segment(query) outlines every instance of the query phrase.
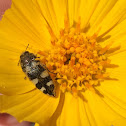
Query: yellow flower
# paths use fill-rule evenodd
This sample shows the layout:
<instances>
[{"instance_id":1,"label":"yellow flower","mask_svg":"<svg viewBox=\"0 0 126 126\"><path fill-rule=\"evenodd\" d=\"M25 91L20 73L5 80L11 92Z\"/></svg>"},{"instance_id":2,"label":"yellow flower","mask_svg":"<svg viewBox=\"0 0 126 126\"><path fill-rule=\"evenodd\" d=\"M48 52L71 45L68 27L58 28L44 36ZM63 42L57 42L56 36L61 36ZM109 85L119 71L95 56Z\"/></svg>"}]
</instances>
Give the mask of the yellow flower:
<instances>
[{"instance_id":1,"label":"yellow flower","mask_svg":"<svg viewBox=\"0 0 126 126\"><path fill-rule=\"evenodd\" d=\"M27 121L39 123L40 125L59 126L125 126L126 122L126 85L125 83L126 67L126 1L125 0L13 0L11 9L7 10L3 17L2 21L0 23L0 93L5 94L0 97L0 112L6 112L16 117L18 121ZM18 63L20 59L20 55L24 52L29 43L27 50L39 56L39 59L49 70L50 75L54 81L56 96L54 97L45 94L38 90L32 82L28 78L24 79L26 75L22 70L20 65Z\"/></svg>"}]
</instances>

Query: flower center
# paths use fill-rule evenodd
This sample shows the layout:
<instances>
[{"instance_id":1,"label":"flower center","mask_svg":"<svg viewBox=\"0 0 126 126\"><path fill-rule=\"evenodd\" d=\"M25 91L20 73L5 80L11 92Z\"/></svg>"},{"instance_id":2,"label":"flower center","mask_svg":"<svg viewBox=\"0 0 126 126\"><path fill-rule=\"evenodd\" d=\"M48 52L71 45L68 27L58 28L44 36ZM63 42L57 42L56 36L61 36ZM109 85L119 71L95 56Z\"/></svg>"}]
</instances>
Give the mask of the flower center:
<instances>
[{"instance_id":1,"label":"flower center","mask_svg":"<svg viewBox=\"0 0 126 126\"><path fill-rule=\"evenodd\" d=\"M75 95L80 91L84 91L88 89L95 91L94 88L95 86L99 85L100 82L106 79L110 79L109 75L105 72L107 67L112 67L115 65L111 64L110 65L110 61L107 57L107 51L110 47L112 43L104 47L103 47L98 43L96 39L97 37L97 33L91 36L88 36L80 30L80 22L75 25L77 26L70 28L68 26L68 22L65 22L65 28L60 30L60 33L58 37L54 37L53 31L51 34L53 36L52 45L52 49L47 52L44 54L41 52L38 53L44 56L43 57L42 62L44 62L47 68L51 71L52 75L58 83L60 86L60 90L63 92L69 91ZM57 73L55 74L52 73Z\"/></svg>"}]
</instances>

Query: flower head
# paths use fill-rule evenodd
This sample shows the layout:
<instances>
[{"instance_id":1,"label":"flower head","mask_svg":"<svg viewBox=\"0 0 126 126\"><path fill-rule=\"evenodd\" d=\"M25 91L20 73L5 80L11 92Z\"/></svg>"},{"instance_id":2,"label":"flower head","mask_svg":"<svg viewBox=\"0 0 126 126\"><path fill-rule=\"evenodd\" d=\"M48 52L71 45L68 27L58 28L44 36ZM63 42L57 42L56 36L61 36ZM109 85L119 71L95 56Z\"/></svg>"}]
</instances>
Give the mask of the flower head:
<instances>
[{"instance_id":1,"label":"flower head","mask_svg":"<svg viewBox=\"0 0 126 126\"><path fill-rule=\"evenodd\" d=\"M13 0L11 9L6 12L0 24L0 46L1 44L0 55L1 59L0 66L1 71L0 72L0 92L5 95L0 96L1 105L0 103L1 112L6 112L12 114L20 121L24 120L39 123L40 125L65 126L71 125L76 126L88 126L92 125L95 126L118 125L124 126L126 122L126 113L125 86L126 58L125 60L126 53L125 51L126 47L125 43L126 39L125 35L126 31L125 27L126 25L126 9L124 0L101 0L103 1L95 0L87 0L89 1L75 0L20 0L22 1ZM42 65L43 63L51 77L55 87L56 96L54 97L48 95L37 89L33 83L18 64L21 54L26 50L36 55Z\"/></svg>"}]
</instances>

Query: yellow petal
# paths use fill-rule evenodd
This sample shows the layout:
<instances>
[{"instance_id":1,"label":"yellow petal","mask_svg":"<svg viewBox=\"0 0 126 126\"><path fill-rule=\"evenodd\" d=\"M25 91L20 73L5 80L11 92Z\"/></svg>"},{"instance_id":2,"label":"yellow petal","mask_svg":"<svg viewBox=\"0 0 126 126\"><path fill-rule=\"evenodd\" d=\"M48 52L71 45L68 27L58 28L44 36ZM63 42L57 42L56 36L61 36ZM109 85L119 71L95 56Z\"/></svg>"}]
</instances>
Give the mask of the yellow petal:
<instances>
[{"instance_id":1,"label":"yellow petal","mask_svg":"<svg viewBox=\"0 0 126 126\"><path fill-rule=\"evenodd\" d=\"M70 93L66 93L65 95L65 99L63 100L63 97L61 97L63 101L62 101L62 105L60 102L60 107L55 112L48 123L44 124L44 126L71 126L69 125L78 126L94 126L119 125L119 122L121 126L125 126L126 120L126 118L115 111L113 108L116 108L118 103L114 104L112 105L114 106L110 106L107 101L108 101L108 98L103 94L105 96L104 98L90 91L87 91L81 95L81 97L76 98L71 95ZM126 113L124 109L121 111L121 112ZM112 102L110 101L109 101L110 103ZM120 111L120 108L119 110Z\"/></svg>"},{"instance_id":2,"label":"yellow petal","mask_svg":"<svg viewBox=\"0 0 126 126\"><path fill-rule=\"evenodd\" d=\"M85 28L89 28L90 26L89 22L92 15L97 7L97 6L100 1L98 0L84 0L80 2L80 6L78 12L79 13L81 18L81 22L82 24L81 25L83 29Z\"/></svg>"},{"instance_id":3,"label":"yellow petal","mask_svg":"<svg viewBox=\"0 0 126 126\"><path fill-rule=\"evenodd\" d=\"M102 88L107 89L107 91L111 92L114 96L116 96L120 99L126 102L125 96L126 96L125 88L126 88L125 80L126 78L125 74L126 72L126 53L125 51L120 53L110 56L112 57L108 57L111 59L111 63L114 64L118 65L119 67L112 69L107 69L107 71L110 75L111 78L115 78L119 80L115 81L104 81L101 86Z\"/></svg>"},{"instance_id":4,"label":"yellow petal","mask_svg":"<svg viewBox=\"0 0 126 126\"><path fill-rule=\"evenodd\" d=\"M48 125L46 124L45 126L90 126L90 121L91 121L93 120L89 120L87 114L85 107L85 103L82 99L78 97L79 98L72 97L74 96L70 93L65 93L65 97L61 97L62 99L60 106L57 107L59 107L54 114L48 123ZM93 125L93 122L92 123Z\"/></svg>"},{"instance_id":5,"label":"yellow petal","mask_svg":"<svg viewBox=\"0 0 126 126\"><path fill-rule=\"evenodd\" d=\"M67 5L68 4L67 6L66 4L68 13L70 25L71 26L75 25L75 22L78 22L79 18L79 16L80 16L78 12L80 5L81 1L79 0L68 0L68 1Z\"/></svg>"},{"instance_id":6,"label":"yellow petal","mask_svg":"<svg viewBox=\"0 0 126 126\"><path fill-rule=\"evenodd\" d=\"M53 2L49 0L34 0L35 5L37 5L37 7L45 19L48 23L49 25L52 29L56 36L57 33L58 34L59 31L58 26L57 19L53 6Z\"/></svg>"},{"instance_id":7,"label":"yellow petal","mask_svg":"<svg viewBox=\"0 0 126 126\"><path fill-rule=\"evenodd\" d=\"M95 124L95 126L105 126L109 125L109 126L113 125L114 126L119 125L124 126L126 123L126 118L115 111L114 108L117 106L113 104L113 106L108 106L110 105L105 102L106 101L106 97L100 97L99 95L92 93L94 92L88 91L85 93L85 97L89 100L88 101L86 105L87 115L91 115L89 117L89 121L91 116L94 120ZM124 114L125 112L126 114L125 110L126 112L126 109L123 109ZM90 120L91 124L92 125L93 125L91 121Z\"/></svg>"},{"instance_id":8,"label":"yellow petal","mask_svg":"<svg viewBox=\"0 0 126 126\"><path fill-rule=\"evenodd\" d=\"M95 1L95 3L97 2L96 6L95 6L94 10L92 10L93 5L90 10L93 11L90 16L90 19L89 17L87 25L86 27L90 26L88 33L89 34L91 34L95 32L100 28L101 28L100 33L100 34L104 34L105 33L109 30L110 30L117 25L122 21L125 19L126 15L126 7L124 6L126 3L126 1L124 0L112 0L110 1L106 0L102 0L100 1Z\"/></svg>"},{"instance_id":9,"label":"yellow petal","mask_svg":"<svg viewBox=\"0 0 126 126\"><path fill-rule=\"evenodd\" d=\"M24 79L26 76L24 72L22 70L20 65L18 65L19 60L21 52L20 50L16 52L15 51L17 50L12 51L11 48L8 48L8 50L2 49L0 49L0 58L4 60L1 60L0 65L0 93L8 95L19 94L27 92L34 89L35 87L34 85L28 78Z\"/></svg>"},{"instance_id":10,"label":"yellow petal","mask_svg":"<svg viewBox=\"0 0 126 126\"><path fill-rule=\"evenodd\" d=\"M55 111L57 107L59 101L59 97L57 98L51 97L42 93L42 92L37 89L27 93L20 95L15 95L11 96L1 95L0 98L0 104L1 112L5 112L10 114L17 118L18 121L24 121L36 122L40 124L42 124L50 118Z\"/></svg>"},{"instance_id":11,"label":"yellow petal","mask_svg":"<svg viewBox=\"0 0 126 126\"><path fill-rule=\"evenodd\" d=\"M126 35L125 37L126 31L125 27L126 25L126 20L124 20L118 24L109 31L104 34L100 35L98 38L101 43L102 46L103 44L103 47L107 45L111 42L114 42L111 47L112 48L119 46L121 47L120 50L116 51L118 52L126 49L126 45L125 40L126 42Z\"/></svg>"},{"instance_id":12,"label":"yellow petal","mask_svg":"<svg viewBox=\"0 0 126 126\"><path fill-rule=\"evenodd\" d=\"M79 17L78 13L78 9L80 4L80 1L76 0L68 0L70 1L64 0L37 0L33 2L38 6L36 7L40 9L42 14L48 22L51 27L56 35L58 34L60 29L63 28L64 28L64 18L65 20L66 16L68 16L70 25L71 26L76 22L74 21L78 21L78 17Z\"/></svg>"},{"instance_id":13,"label":"yellow petal","mask_svg":"<svg viewBox=\"0 0 126 126\"><path fill-rule=\"evenodd\" d=\"M41 126L37 123L35 123L35 126Z\"/></svg>"},{"instance_id":14,"label":"yellow petal","mask_svg":"<svg viewBox=\"0 0 126 126\"><path fill-rule=\"evenodd\" d=\"M51 5L47 8L51 8L50 7L54 9L55 15L55 17L57 19L54 19L54 16L53 19L54 20L57 20L56 22L57 24L56 28L57 27L60 31L60 28L64 28L64 21L65 17L64 19L66 12L66 1L64 0L52 0L50 1ZM48 16L46 15L45 15L46 17ZM42 0L38 0L40 1Z\"/></svg>"},{"instance_id":15,"label":"yellow petal","mask_svg":"<svg viewBox=\"0 0 126 126\"><path fill-rule=\"evenodd\" d=\"M81 117L79 111L79 99L74 98L70 93L66 93L65 95L65 99L63 107L62 112L57 121L57 125L62 126L71 126L69 125L80 126L81 124ZM85 115L82 117L85 118L85 123L87 126L89 125Z\"/></svg>"},{"instance_id":16,"label":"yellow petal","mask_svg":"<svg viewBox=\"0 0 126 126\"><path fill-rule=\"evenodd\" d=\"M125 59L126 55L126 52L121 52L123 53L119 53L110 57L112 62L113 63L117 65L118 65L120 66L114 69L108 69L107 71L110 75L111 78L115 78L119 80L115 81L105 81L100 84L102 85L98 87L98 90L102 93L103 93L106 98L104 101L112 108L113 108L114 111L123 117L125 117L126 118L126 90L125 92L126 86L125 82L126 76L125 77L126 69L126 57Z\"/></svg>"},{"instance_id":17,"label":"yellow petal","mask_svg":"<svg viewBox=\"0 0 126 126\"><path fill-rule=\"evenodd\" d=\"M91 29L94 24L96 25L97 23L97 25L101 23L101 20L102 22L105 18L105 17L111 10L115 5L117 2L117 0L113 0L109 1L105 0L100 0L102 1L99 1L94 11L94 12L91 17L89 23L90 21Z\"/></svg>"},{"instance_id":18,"label":"yellow petal","mask_svg":"<svg viewBox=\"0 0 126 126\"><path fill-rule=\"evenodd\" d=\"M21 1L13 0L12 3L11 9L8 9L5 13L0 24L0 41L1 47L3 46L13 47L19 49L19 47L24 49L21 51L25 50L26 46L29 44L30 46L34 46L34 50L35 49L37 48L42 50L45 49L50 48L50 36L47 29L47 24L42 16L40 11L36 8L33 2L30 1L32 0L23 0ZM2 47L4 48L6 47Z\"/></svg>"},{"instance_id":19,"label":"yellow petal","mask_svg":"<svg viewBox=\"0 0 126 126\"><path fill-rule=\"evenodd\" d=\"M126 3L126 1L124 0L120 0L118 1L117 1L115 5L112 7L110 12L104 17L103 22L102 20L100 24L99 22L99 26L94 26L97 27L101 27L100 35L101 34L103 34L109 31L114 28L126 19L126 6L124 6ZM94 27L91 28L94 29ZM99 21L100 23L100 20Z\"/></svg>"},{"instance_id":20,"label":"yellow petal","mask_svg":"<svg viewBox=\"0 0 126 126\"><path fill-rule=\"evenodd\" d=\"M26 75L22 72L20 65L18 65L20 57L20 56L25 50L28 44L29 44L28 50L30 48L34 53L35 53L40 50L49 49L50 47L50 36L47 29L47 24L45 20L42 16L41 13L31 0L23 0L19 2L15 0L13 0L11 9L7 10L1 22L0 23L0 46L1 44L0 51L0 59L2 59L0 63L0 81L1 79L0 88L0 92L7 95L19 94L30 91L31 90L35 88L35 87L31 81L29 81L28 77L26 80L24 79Z\"/></svg>"}]
</instances>

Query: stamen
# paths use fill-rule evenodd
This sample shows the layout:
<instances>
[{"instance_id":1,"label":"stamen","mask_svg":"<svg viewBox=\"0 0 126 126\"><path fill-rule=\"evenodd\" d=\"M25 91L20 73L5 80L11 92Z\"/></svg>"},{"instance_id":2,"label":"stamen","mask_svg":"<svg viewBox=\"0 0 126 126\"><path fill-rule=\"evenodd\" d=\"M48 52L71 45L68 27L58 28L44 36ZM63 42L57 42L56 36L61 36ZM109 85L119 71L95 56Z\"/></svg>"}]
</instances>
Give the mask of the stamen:
<instances>
[{"instance_id":1,"label":"stamen","mask_svg":"<svg viewBox=\"0 0 126 126\"><path fill-rule=\"evenodd\" d=\"M52 45L55 45L55 42L57 39L51 27L49 26L47 26L47 28L51 36L51 41Z\"/></svg>"},{"instance_id":2,"label":"stamen","mask_svg":"<svg viewBox=\"0 0 126 126\"><path fill-rule=\"evenodd\" d=\"M64 23L65 30L67 33L70 27L68 15L66 13Z\"/></svg>"},{"instance_id":3,"label":"stamen","mask_svg":"<svg viewBox=\"0 0 126 126\"><path fill-rule=\"evenodd\" d=\"M114 42L113 41L111 42L103 48L100 52L100 54L104 54L112 45Z\"/></svg>"},{"instance_id":4,"label":"stamen","mask_svg":"<svg viewBox=\"0 0 126 126\"><path fill-rule=\"evenodd\" d=\"M108 55L108 54L112 53L117 50L121 48L117 47L115 48L111 48L113 42L110 43L104 47L101 46L97 41L98 34L101 28L97 29L99 30L91 36L87 36L85 33L81 32L80 28L81 22L80 17L75 27L70 28L69 19L67 15L66 14L64 22L64 26L65 28L60 30L59 34L60 35L56 37L53 31L49 26L48 29L51 36L52 49L46 52L38 51L39 55L42 55L42 60L51 73L56 73L56 74L52 76L57 82L60 86L60 90L65 93L67 91L71 92L74 96L77 96L78 92L87 90L88 89L95 93L99 93L98 92L94 87L99 85L99 83L107 79L110 80L116 80L118 79L112 78L111 78L109 74L105 72L107 68L115 68L119 66L115 64L111 64L111 60L109 60Z\"/></svg>"},{"instance_id":5,"label":"stamen","mask_svg":"<svg viewBox=\"0 0 126 126\"><path fill-rule=\"evenodd\" d=\"M76 25L76 33L80 33L80 27L81 23L81 19L80 16Z\"/></svg>"}]
</instances>

